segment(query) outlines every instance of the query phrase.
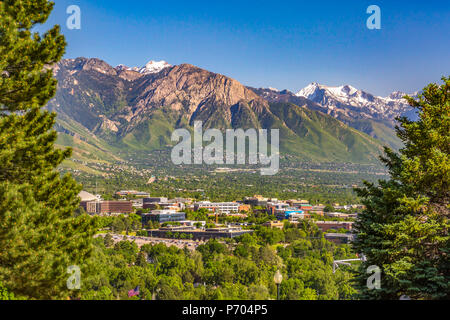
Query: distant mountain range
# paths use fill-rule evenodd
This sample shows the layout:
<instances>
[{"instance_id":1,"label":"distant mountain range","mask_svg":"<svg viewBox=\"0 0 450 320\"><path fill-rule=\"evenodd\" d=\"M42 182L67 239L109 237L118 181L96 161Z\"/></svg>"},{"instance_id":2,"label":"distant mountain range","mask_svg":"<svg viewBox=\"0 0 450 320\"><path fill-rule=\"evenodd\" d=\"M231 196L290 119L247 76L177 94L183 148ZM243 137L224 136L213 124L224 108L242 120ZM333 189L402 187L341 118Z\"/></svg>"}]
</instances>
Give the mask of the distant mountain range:
<instances>
[{"instance_id":1,"label":"distant mountain range","mask_svg":"<svg viewBox=\"0 0 450 320\"><path fill-rule=\"evenodd\" d=\"M58 113L56 129L60 132L59 144L74 147L74 156L83 159L97 159L112 160L129 151L138 152L147 152L168 147L174 144L170 141L171 133L177 128L184 127L192 130L193 121L202 120L205 128L251 128L280 129L281 152L309 161L371 163L376 162L385 142L398 147L398 142L387 130L393 131L394 117L408 112L408 106L400 98L401 94L393 95L389 98L379 98L347 86L335 88L313 84L302 90L296 95L290 92L246 87L234 79L187 64L172 66L165 62L150 62L142 68L133 68L122 66L113 67L99 59L78 58L65 60L52 67L58 83L57 95L49 103L48 108Z\"/></svg>"},{"instance_id":2,"label":"distant mountain range","mask_svg":"<svg viewBox=\"0 0 450 320\"><path fill-rule=\"evenodd\" d=\"M337 118L341 115L353 118L393 121L396 117L410 114L411 108L403 98L407 94L400 92L394 92L388 97L378 97L371 94L348 85L337 87L331 87L313 83L298 92L296 96L306 98L315 102L327 109L327 113ZM411 96L417 96L417 92Z\"/></svg>"},{"instance_id":3,"label":"distant mountain range","mask_svg":"<svg viewBox=\"0 0 450 320\"><path fill-rule=\"evenodd\" d=\"M279 91L275 89L252 89L262 97L271 102L288 102L300 105L306 105L309 109L319 111L329 115L360 131L368 134L395 149L400 148L402 144L395 134L395 126L397 117L405 116L411 119L418 118L414 111L403 98L407 94L400 92L393 92L390 96L385 98L376 96L348 85L337 87L331 87L315 83L312 83L295 94L287 90ZM418 92L409 95L417 98Z\"/></svg>"}]
</instances>

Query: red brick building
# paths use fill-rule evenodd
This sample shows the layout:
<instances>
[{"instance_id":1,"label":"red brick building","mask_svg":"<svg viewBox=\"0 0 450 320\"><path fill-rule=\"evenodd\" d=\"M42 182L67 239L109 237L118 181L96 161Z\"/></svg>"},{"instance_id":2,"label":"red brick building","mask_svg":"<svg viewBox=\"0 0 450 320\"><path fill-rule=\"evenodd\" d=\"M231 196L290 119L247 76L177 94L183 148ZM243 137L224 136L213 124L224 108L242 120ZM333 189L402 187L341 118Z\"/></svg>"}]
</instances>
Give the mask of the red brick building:
<instances>
[{"instance_id":1,"label":"red brick building","mask_svg":"<svg viewBox=\"0 0 450 320\"><path fill-rule=\"evenodd\" d=\"M103 214L128 214L133 212L132 202L130 201L104 201L100 203L100 213Z\"/></svg>"},{"instance_id":2,"label":"red brick building","mask_svg":"<svg viewBox=\"0 0 450 320\"><path fill-rule=\"evenodd\" d=\"M335 230L344 229L348 230L352 230L352 228L353 222L330 221L316 221L315 223L322 232L324 232L331 229Z\"/></svg>"}]
</instances>

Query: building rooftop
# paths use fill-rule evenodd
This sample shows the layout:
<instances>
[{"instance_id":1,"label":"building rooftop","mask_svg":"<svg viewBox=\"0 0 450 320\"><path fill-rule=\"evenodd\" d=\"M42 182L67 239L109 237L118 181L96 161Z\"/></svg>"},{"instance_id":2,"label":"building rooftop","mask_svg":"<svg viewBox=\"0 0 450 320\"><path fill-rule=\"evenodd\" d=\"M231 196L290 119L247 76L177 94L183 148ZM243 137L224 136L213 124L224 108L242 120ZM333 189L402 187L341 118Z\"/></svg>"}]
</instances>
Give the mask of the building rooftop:
<instances>
[{"instance_id":1,"label":"building rooftop","mask_svg":"<svg viewBox=\"0 0 450 320\"><path fill-rule=\"evenodd\" d=\"M145 213L142 215L163 215L168 214L166 215L173 214L183 214L186 212L178 212L175 210L166 210L162 209L164 210L154 210L149 213Z\"/></svg>"},{"instance_id":2,"label":"building rooftop","mask_svg":"<svg viewBox=\"0 0 450 320\"><path fill-rule=\"evenodd\" d=\"M95 195L92 194L85 191L81 191L78 195L81 199L81 201L94 201L98 199Z\"/></svg>"},{"instance_id":3,"label":"building rooftop","mask_svg":"<svg viewBox=\"0 0 450 320\"><path fill-rule=\"evenodd\" d=\"M350 233L326 233L324 236L327 238L346 238L353 239L354 235Z\"/></svg>"}]
</instances>

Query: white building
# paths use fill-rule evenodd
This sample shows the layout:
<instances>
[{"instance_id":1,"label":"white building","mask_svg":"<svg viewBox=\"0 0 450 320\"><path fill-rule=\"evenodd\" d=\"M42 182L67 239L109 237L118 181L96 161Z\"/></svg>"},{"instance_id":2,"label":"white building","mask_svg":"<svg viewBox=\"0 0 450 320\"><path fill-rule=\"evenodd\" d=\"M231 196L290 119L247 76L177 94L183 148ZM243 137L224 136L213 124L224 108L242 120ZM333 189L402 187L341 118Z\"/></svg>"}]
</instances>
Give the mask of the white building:
<instances>
[{"instance_id":1,"label":"white building","mask_svg":"<svg viewBox=\"0 0 450 320\"><path fill-rule=\"evenodd\" d=\"M202 208L218 213L223 213L227 214L234 213L238 213L239 211L240 203L230 202L213 203L208 201L204 201L202 202L198 202L194 204L194 210L197 211Z\"/></svg>"},{"instance_id":2,"label":"white building","mask_svg":"<svg viewBox=\"0 0 450 320\"><path fill-rule=\"evenodd\" d=\"M162 210L152 210L151 213L154 214L162 214L160 215L167 214L174 214L178 212L176 210L172 210L164 209Z\"/></svg>"}]
</instances>

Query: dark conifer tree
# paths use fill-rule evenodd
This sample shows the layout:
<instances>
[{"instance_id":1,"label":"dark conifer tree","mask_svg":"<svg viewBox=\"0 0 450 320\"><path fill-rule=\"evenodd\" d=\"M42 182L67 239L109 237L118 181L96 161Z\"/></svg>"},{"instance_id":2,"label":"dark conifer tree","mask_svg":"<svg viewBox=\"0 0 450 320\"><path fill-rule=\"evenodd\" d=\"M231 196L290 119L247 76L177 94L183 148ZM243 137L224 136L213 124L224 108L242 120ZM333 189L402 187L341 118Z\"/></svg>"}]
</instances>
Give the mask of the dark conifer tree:
<instances>
[{"instance_id":1,"label":"dark conifer tree","mask_svg":"<svg viewBox=\"0 0 450 320\"><path fill-rule=\"evenodd\" d=\"M354 245L356 251L365 255L367 261L362 264L357 279L361 297L367 299L398 299L402 296L407 296L413 299L450 299L450 238L448 232L449 225L450 169L450 78L443 78L444 85L431 84L424 89L418 100L407 97L408 102L419 112L419 121L411 121L406 118L399 118L400 124L396 132L405 144L398 154L387 148L382 160L389 170L391 177L390 181L380 181L378 186L368 183L364 189L357 190L367 208L360 216L356 224L358 232ZM378 266L382 272L380 289L368 289L367 280L370 275L366 273L367 268L373 265Z\"/></svg>"},{"instance_id":2,"label":"dark conifer tree","mask_svg":"<svg viewBox=\"0 0 450 320\"><path fill-rule=\"evenodd\" d=\"M55 148L57 133L52 129L56 115L42 109L55 93L57 84L50 67L59 61L63 56L66 44L58 25L41 35L30 31L37 25L46 22L54 4L46 0L0 0L0 249L0 281L14 296L35 299L53 299L66 298L77 293L68 291L67 284L67 268L72 265L78 265L82 271L82 275L88 271L85 266L91 251L91 243L96 221L85 215L74 218L73 212L79 205L78 194L81 188L70 175L61 176L56 167L72 154L70 149L62 150Z\"/></svg>"}]
</instances>

